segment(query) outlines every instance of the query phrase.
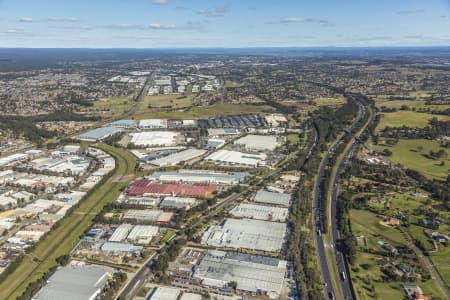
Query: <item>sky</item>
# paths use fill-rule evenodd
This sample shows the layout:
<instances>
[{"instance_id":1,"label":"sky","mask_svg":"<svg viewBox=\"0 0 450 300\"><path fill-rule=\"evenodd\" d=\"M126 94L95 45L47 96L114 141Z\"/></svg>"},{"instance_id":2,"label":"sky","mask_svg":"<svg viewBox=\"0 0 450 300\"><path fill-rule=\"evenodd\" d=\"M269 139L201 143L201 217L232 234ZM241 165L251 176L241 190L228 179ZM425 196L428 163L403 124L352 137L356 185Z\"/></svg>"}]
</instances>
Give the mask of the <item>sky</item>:
<instances>
[{"instance_id":1,"label":"sky","mask_svg":"<svg viewBox=\"0 0 450 300\"><path fill-rule=\"evenodd\" d=\"M0 0L0 47L51 48L214 48L270 47L327 47L416 46L450 46L450 0L208 0Z\"/></svg>"}]
</instances>

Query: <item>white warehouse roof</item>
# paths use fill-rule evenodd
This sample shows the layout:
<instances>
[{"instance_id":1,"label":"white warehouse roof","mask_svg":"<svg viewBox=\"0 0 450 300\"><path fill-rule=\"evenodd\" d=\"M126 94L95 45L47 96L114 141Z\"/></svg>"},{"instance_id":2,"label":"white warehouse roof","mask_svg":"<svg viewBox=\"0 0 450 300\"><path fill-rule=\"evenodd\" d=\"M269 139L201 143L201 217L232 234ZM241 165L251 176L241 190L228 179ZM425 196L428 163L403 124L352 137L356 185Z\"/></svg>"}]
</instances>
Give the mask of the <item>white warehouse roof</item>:
<instances>
[{"instance_id":1,"label":"white warehouse roof","mask_svg":"<svg viewBox=\"0 0 450 300\"><path fill-rule=\"evenodd\" d=\"M276 136L266 135L247 135L235 141L234 144L237 145L244 147L248 150L257 151L262 151L267 150L272 151L281 144Z\"/></svg>"},{"instance_id":2,"label":"white warehouse roof","mask_svg":"<svg viewBox=\"0 0 450 300\"><path fill-rule=\"evenodd\" d=\"M286 223L281 223L247 219L227 219L222 225L213 225L205 232L202 238L202 243L210 246L223 247L240 248L276 252L280 251L283 243L286 230Z\"/></svg>"},{"instance_id":3,"label":"white warehouse roof","mask_svg":"<svg viewBox=\"0 0 450 300\"><path fill-rule=\"evenodd\" d=\"M233 184L237 184L243 181L251 175L247 172L221 172L209 170L190 170L186 169L186 170L159 172L158 171L146 177L146 179L153 180L157 180L165 182L176 182L199 183L203 183L226 184L230 185Z\"/></svg>"},{"instance_id":4,"label":"white warehouse roof","mask_svg":"<svg viewBox=\"0 0 450 300\"><path fill-rule=\"evenodd\" d=\"M288 215L288 208L282 207L275 207L262 205L258 205L245 203L242 203L237 206L233 208L230 212L233 216L243 218L249 218L261 220L277 221L281 221L283 222L287 219Z\"/></svg>"},{"instance_id":5,"label":"white warehouse roof","mask_svg":"<svg viewBox=\"0 0 450 300\"><path fill-rule=\"evenodd\" d=\"M207 152L206 150L198 149L188 149L183 151L172 154L162 158L156 159L150 162L153 165L161 167L164 166L175 165L182 162L188 161L201 156L205 154Z\"/></svg>"},{"instance_id":6,"label":"white warehouse roof","mask_svg":"<svg viewBox=\"0 0 450 300\"><path fill-rule=\"evenodd\" d=\"M264 162L267 158L267 155L263 153L256 154L252 154L235 151L223 150L224 149L217 151L206 157L206 160L211 161L218 163L224 164L235 165L250 166L255 167L261 164L264 164Z\"/></svg>"},{"instance_id":7,"label":"white warehouse roof","mask_svg":"<svg viewBox=\"0 0 450 300\"><path fill-rule=\"evenodd\" d=\"M138 146L173 146L177 144L177 138L181 135L177 132L165 131L150 131L148 132L142 132L130 133L131 138L130 142Z\"/></svg>"}]
</instances>

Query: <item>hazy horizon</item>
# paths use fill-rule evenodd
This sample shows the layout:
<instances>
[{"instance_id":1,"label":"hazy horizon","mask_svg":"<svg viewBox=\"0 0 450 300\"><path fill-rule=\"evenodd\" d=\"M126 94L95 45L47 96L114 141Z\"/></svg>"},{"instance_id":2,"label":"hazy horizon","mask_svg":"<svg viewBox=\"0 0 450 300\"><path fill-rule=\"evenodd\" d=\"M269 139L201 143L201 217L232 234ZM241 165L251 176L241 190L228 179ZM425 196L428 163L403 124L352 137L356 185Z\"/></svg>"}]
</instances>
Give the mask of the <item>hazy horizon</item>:
<instances>
[{"instance_id":1,"label":"hazy horizon","mask_svg":"<svg viewBox=\"0 0 450 300\"><path fill-rule=\"evenodd\" d=\"M282 47L341 47L446 46L450 45L450 33L449 0L414 1L395 0L363 1L352 0L341 2L326 0L319 3L313 2L287 0L282 2L267 0L249 0L245 1L219 0L210 1L200 0L185 1L181 0L135 0L131 1L107 0L90 1L46 0L29 1L25 0L0 0L0 37L2 41L2 47L15 48L29 47L34 48L156 48L160 49L173 48L227 48Z\"/></svg>"}]
</instances>

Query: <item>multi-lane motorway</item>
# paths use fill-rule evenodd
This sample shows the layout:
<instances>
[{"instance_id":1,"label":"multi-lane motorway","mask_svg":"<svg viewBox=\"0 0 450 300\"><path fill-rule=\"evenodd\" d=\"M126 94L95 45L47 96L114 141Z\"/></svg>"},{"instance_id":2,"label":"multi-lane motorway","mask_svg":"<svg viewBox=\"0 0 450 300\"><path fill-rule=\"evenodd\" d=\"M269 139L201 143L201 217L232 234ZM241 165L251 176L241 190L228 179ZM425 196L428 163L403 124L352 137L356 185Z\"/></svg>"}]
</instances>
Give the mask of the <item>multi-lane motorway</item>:
<instances>
[{"instance_id":1,"label":"multi-lane motorway","mask_svg":"<svg viewBox=\"0 0 450 300\"><path fill-rule=\"evenodd\" d=\"M357 139L352 139L350 146L346 148L345 152L342 158L338 163L336 172L331 180L332 186L329 210L331 219L329 225L325 220L324 215L329 213L326 201L322 201L323 197L327 195L327 191L321 188L324 178L325 169L329 162L330 158L335 155L335 150L348 134L352 134L358 124L364 117L367 112L365 107L361 102L357 102L359 108L358 115L351 128L335 141L326 154L319 167L317 178L315 183L313 209L315 221L315 228L314 233L318 256L318 260L325 293L329 299L343 298L344 299L355 299L354 291L350 279L347 261L340 247L341 242L338 224L338 214L337 210L338 192L338 184L339 178L344 166L355 150L357 143ZM331 235L331 242L325 241L322 234L328 225L332 226L329 228ZM331 268L327 259L327 250L331 248L333 252L333 258L329 259L335 264L335 268ZM361 131L363 132L374 118L370 118ZM335 286L333 282L333 274L338 280L339 287ZM331 273L336 271L338 274Z\"/></svg>"}]
</instances>

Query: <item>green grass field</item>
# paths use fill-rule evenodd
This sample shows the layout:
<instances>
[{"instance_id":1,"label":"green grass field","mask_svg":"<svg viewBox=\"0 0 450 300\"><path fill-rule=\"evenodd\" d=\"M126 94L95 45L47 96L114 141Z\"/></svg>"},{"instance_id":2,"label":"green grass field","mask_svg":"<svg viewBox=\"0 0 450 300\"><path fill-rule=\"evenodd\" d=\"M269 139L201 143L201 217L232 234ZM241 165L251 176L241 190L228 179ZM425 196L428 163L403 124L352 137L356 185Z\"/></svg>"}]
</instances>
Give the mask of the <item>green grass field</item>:
<instances>
[{"instance_id":1,"label":"green grass field","mask_svg":"<svg viewBox=\"0 0 450 300\"><path fill-rule=\"evenodd\" d=\"M191 118L193 119L213 117L229 115L248 114L256 114L266 112L272 112L274 111L272 107L265 105L239 104L223 103L225 104L216 104L203 106L199 106L188 109L173 110L169 111L156 111L138 112L134 115L134 119L141 120L139 119L154 118L179 119L187 119Z\"/></svg>"},{"instance_id":2,"label":"green grass field","mask_svg":"<svg viewBox=\"0 0 450 300\"><path fill-rule=\"evenodd\" d=\"M172 230L169 229L165 234L162 239L162 242L167 242L171 240L175 235L176 237L176 233Z\"/></svg>"},{"instance_id":3,"label":"green grass field","mask_svg":"<svg viewBox=\"0 0 450 300\"><path fill-rule=\"evenodd\" d=\"M428 178L446 179L450 168L450 150L439 147L439 143L436 141L421 139L401 139L397 144L391 147L383 144L375 146L376 150L381 151L386 148L392 151L392 156L388 158L393 162L401 165L405 168L409 168L418 171ZM435 160L423 156L429 153L430 150L437 152L440 149L444 149L448 154L447 159ZM445 165L441 166L439 161L444 161ZM418 147L423 147L420 151Z\"/></svg>"},{"instance_id":4,"label":"green grass field","mask_svg":"<svg viewBox=\"0 0 450 300\"><path fill-rule=\"evenodd\" d=\"M408 106L411 110L413 108L421 110L423 109L427 109L439 111L442 111L450 108L450 105L444 104L446 105L429 105L425 104L425 101L421 100L394 100L390 101L386 100L379 100L375 102L376 106L380 108L382 107L393 108L399 109L404 105Z\"/></svg>"},{"instance_id":5,"label":"green grass field","mask_svg":"<svg viewBox=\"0 0 450 300\"><path fill-rule=\"evenodd\" d=\"M0 283L0 299L15 299L23 293L30 282L37 280L47 271L52 267L57 265L55 259L60 256L69 253L79 240L85 230L89 228L95 215L108 203L115 200L120 193L120 189L127 185L127 181L117 182L117 179L124 175L129 175L133 173L135 165L135 160L132 155L122 149L115 148L107 145L101 145L100 147L115 157L117 165L112 176L102 185L86 198L81 201L79 207L75 209L72 213L61 220L61 224L42 239L31 253L25 257L21 263L4 281Z\"/></svg>"},{"instance_id":6,"label":"green grass field","mask_svg":"<svg viewBox=\"0 0 450 300\"><path fill-rule=\"evenodd\" d=\"M399 127L403 126L412 127L417 127L422 128L428 125L429 120L433 118L437 118L437 119L446 121L450 120L450 117L442 115L435 115L426 113L422 113L411 111L395 111L397 112L385 113L381 113L381 117L380 122L375 131L379 131L387 127Z\"/></svg>"},{"instance_id":7,"label":"green grass field","mask_svg":"<svg viewBox=\"0 0 450 300\"><path fill-rule=\"evenodd\" d=\"M399 231L394 228L388 227L380 224L380 219L376 217L374 213L368 211L362 210L350 210L350 216L352 224L352 230L355 236L364 235L368 241L368 247L374 247L378 250L380 249L376 242L380 240L394 244L402 244L406 245L406 241L403 236Z\"/></svg>"},{"instance_id":8,"label":"green grass field","mask_svg":"<svg viewBox=\"0 0 450 300\"><path fill-rule=\"evenodd\" d=\"M131 108L133 104L133 100L129 97L118 97L105 100L99 100L94 102L94 106L90 107L82 107L81 110L83 112L88 112L97 113L103 115L102 111L103 112L108 115L118 115L123 113L127 111Z\"/></svg>"},{"instance_id":9,"label":"green grass field","mask_svg":"<svg viewBox=\"0 0 450 300\"><path fill-rule=\"evenodd\" d=\"M319 98L314 100L316 106L320 107L323 106L338 106L344 104L346 101L344 97L339 97L341 98Z\"/></svg>"},{"instance_id":10,"label":"green grass field","mask_svg":"<svg viewBox=\"0 0 450 300\"><path fill-rule=\"evenodd\" d=\"M178 95L156 95L154 96L146 96L140 105L140 112L150 111L153 109L158 108L169 107L173 109L182 108L192 105L193 99L193 95L182 96Z\"/></svg>"}]
</instances>

